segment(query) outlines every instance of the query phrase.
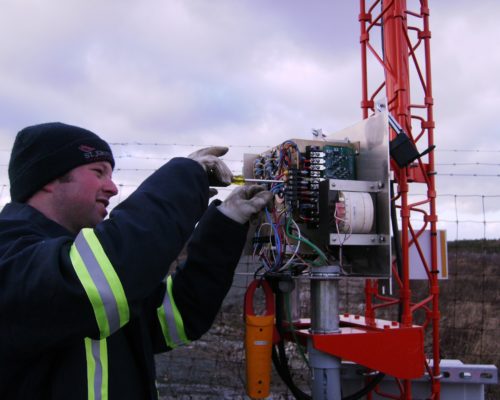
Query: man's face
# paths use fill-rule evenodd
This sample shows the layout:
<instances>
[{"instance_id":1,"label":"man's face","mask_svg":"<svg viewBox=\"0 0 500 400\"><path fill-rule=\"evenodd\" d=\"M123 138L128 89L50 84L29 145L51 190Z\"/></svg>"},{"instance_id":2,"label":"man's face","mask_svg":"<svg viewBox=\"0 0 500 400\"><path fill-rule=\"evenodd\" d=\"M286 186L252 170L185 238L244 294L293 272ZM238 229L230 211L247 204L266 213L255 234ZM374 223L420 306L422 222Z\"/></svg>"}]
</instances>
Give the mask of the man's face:
<instances>
[{"instance_id":1,"label":"man's face","mask_svg":"<svg viewBox=\"0 0 500 400\"><path fill-rule=\"evenodd\" d=\"M94 227L106 217L107 213L106 209L109 203L109 199L118 193L116 185L112 182L112 168L109 162L96 162L77 167L61 178L56 181L54 187L54 199L58 208L58 222L74 233L78 232L85 227Z\"/></svg>"}]
</instances>

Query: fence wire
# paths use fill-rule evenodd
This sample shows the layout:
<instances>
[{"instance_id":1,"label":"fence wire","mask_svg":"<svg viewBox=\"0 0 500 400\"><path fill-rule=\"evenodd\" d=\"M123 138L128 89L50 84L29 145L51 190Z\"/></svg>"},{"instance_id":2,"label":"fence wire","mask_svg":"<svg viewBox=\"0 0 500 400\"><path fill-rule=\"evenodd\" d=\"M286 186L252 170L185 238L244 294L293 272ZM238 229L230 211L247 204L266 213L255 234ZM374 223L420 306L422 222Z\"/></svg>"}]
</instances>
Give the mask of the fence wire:
<instances>
[{"instance_id":1,"label":"fence wire","mask_svg":"<svg viewBox=\"0 0 500 400\"><path fill-rule=\"evenodd\" d=\"M468 363L500 364L500 352L497 337L500 324L500 309L495 300L499 298L500 256L496 239L500 237L500 194L493 193L486 183L500 175L491 170L500 164L463 159L467 153L477 156L500 152L500 150L479 150L441 149L440 153L448 159L438 167L453 168L452 172L443 171L440 175L447 179L455 180L454 190L441 193L437 185L438 228L447 230L448 237L448 255L450 278L441 284L442 358L459 358ZM231 290L213 327L202 339L184 348L157 357L158 386L161 399L245 399L245 366L244 361L242 303L244 293L258 265L251 257L242 257ZM117 165L113 176L120 192L111 202L111 209L133 192L144 179L172 157L183 156L202 146L193 144L169 143L112 142ZM362 281L344 280L341 289L341 310L356 314L364 313L363 288ZM223 158L235 174L241 173L245 153L258 153L273 146L230 145L230 152ZM0 149L0 209L10 200L7 167L10 150ZM292 372L297 384L306 390L309 377L308 369L291 345L289 349ZM273 371L271 399L293 399L292 395ZM300 304L304 317L308 314L308 282L303 280L303 300ZM460 167L486 168L490 169L464 173L453 170ZM219 189L218 198L223 199L234 187ZM488 398L500 398L497 388L489 388ZM467 192L468 182L476 189L472 194ZM412 198L425 197L425 193L413 193ZM412 223L420 222L412 213ZM449 159L456 155L458 159Z\"/></svg>"}]
</instances>

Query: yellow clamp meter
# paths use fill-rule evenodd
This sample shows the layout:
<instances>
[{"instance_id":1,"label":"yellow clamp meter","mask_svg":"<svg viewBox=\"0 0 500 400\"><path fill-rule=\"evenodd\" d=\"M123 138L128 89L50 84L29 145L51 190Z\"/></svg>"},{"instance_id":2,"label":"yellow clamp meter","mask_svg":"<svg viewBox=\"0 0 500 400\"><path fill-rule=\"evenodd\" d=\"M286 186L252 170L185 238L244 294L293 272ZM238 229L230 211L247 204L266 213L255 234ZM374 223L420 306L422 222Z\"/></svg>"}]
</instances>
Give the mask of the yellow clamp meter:
<instances>
[{"instance_id":1,"label":"yellow clamp meter","mask_svg":"<svg viewBox=\"0 0 500 400\"><path fill-rule=\"evenodd\" d=\"M254 280L249 286L246 293L244 305L246 330L245 336L246 369L247 395L253 399L260 399L265 398L269 395L270 389L272 352L275 311L274 295L270 286L265 280ZM266 302L266 310L264 315L255 315L253 304L255 292L260 285L264 291Z\"/></svg>"}]
</instances>

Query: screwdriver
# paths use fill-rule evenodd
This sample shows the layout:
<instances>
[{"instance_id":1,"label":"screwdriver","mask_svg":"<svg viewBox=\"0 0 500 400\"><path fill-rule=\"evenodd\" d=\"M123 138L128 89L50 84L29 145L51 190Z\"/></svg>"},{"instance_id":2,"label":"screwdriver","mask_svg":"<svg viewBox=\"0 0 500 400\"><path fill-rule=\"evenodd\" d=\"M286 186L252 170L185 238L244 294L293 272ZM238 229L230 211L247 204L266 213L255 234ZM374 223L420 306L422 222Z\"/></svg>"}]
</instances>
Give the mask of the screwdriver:
<instances>
[{"instance_id":1,"label":"screwdriver","mask_svg":"<svg viewBox=\"0 0 500 400\"><path fill-rule=\"evenodd\" d=\"M231 183L237 185L243 185L246 183L282 183L285 181L281 180L274 180L258 179L246 178L242 175L234 175L232 179Z\"/></svg>"}]
</instances>

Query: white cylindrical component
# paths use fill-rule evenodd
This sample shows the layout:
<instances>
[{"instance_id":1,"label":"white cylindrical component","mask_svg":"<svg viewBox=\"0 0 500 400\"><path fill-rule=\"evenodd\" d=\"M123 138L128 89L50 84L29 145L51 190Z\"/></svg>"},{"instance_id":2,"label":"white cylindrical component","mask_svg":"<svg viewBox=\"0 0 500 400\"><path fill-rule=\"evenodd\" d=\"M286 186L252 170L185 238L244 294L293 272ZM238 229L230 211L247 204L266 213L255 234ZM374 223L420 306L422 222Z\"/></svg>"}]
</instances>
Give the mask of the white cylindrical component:
<instances>
[{"instance_id":1,"label":"white cylindrical component","mask_svg":"<svg viewBox=\"0 0 500 400\"><path fill-rule=\"evenodd\" d=\"M345 213L339 226L339 231L342 233L355 234L368 233L371 231L374 221L374 206L372 198L369 193L361 192L348 192L344 191L339 193L339 200L342 201L345 209Z\"/></svg>"}]
</instances>

